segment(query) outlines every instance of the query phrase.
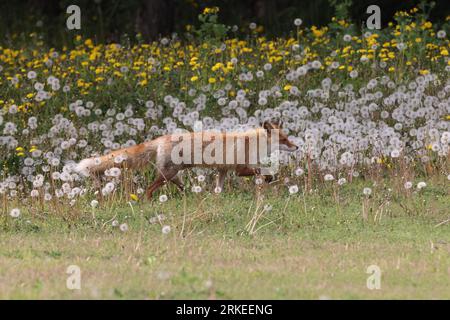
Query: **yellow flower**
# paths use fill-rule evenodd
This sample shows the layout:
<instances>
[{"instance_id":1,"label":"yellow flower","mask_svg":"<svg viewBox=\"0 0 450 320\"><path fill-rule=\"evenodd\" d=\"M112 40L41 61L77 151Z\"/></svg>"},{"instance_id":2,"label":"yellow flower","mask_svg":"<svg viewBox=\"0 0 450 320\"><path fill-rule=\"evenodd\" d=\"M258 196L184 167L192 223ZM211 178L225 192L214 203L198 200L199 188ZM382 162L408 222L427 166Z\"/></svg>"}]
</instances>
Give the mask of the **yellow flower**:
<instances>
[{"instance_id":1,"label":"yellow flower","mask_svg":"<svg viewBox=\"0 0 450 320\"><path fill-rule=\"evenodd\" d=\"M395 67L391 67L387 70L390 72L394 72L395 71Z\"/></svg>"},{"instance_id":2,"label":"yellow flower","mask_svg":"<svg viewBox=\"0 0 450 320\"><path fill-rule=\"evenodd\" d=\"M17 147L16 150L18 152L20 152L24 150L24 148L22 147Z\"/></svg>"},{"instance_id":3,"label":"yellow flower","mask_svg":"<svg viewBox=\"0 0 450 320\"><path fill-rule=\"evenodd\" d=\"M312 26L311 29L312 32L315 37L318 38L322 37L326 32L329 29L326 27L322 27L324 28L319 29L315 26Z\"/></svg>"},{"instance_id":4,"label":"yellow flower","mask_svg":"<svg viewBox=\"0 0 450 320\"><path fill-rule=\"evenodd\" d=\"M90 39L86 39L88 40L85 40L84 44L89 47L93 47L93 41Z\"/></svg>"},{"instance_id":5,"label":"yellow flower","mask_svg":"<svg viewBox=\"0 0 450 320\"><path fill-rule=\"evenodd\" d=\"M440 53L442 56L448 56L448 54L449 54L447 49L442 49Z\"/></svg>"},{"instance_id":6,"label":"yellow flower","mask_svg":"<svg viewBox=\"0 0 450 320\"><path fill-rule=\"evenodd\" d=\"M421 75L425 75L429 74L429 70L423 69L425 70L420 70L419 72Z\"/></svg>"},{"instance_id":7,"label":"yellow flower","mask_svg":"<svg viewBox=\"0 0 450 320\"><path fill-rule=\"evenodd\" d=\"M198 76L194 76L190 78L191 82L194 82L198 80L200 78Z\"/></svg>"},{"instance_id":8,"label":"yellow flower","mask_svg":"<svg viewBox=\"0 0 450 320\"><path fill-rule=\"evenodd\" d=\"M211 85L212 84L216 83L216 79L214 78L209 78L208 81Z\"/></svg>"},{"instance_id":9,"label":"yellow flower","mask_svg":"<svg viewBox=\"0 0 450 320\"><path fill-rule=\"evenodd\" d=\"M136 201L140 200L139 199L137 195L135 194L130 194L130 196L131 200Z\"/></svg>"},{"instance_id":10,"label":"yellow flower","mask_svg":"<svg viewBox=\"0 0 450 320\"><path fill-rule=\"evenodd\" d=\"M219 12L219 7L206 7L203 11L204 16L205 15L210 14L215 14Z\"/></svg>"},{"instance_id":11,"label":"yellow flower","mask_svg":"<svg viewBox=\"0 0 450 320\"><path fill-rule=\"evenodd\" d=\"M288 84L286 85L285 85L283 89L286 91L289 91L292 87L292 85Z\"/></svg>"},{"instance_id":12,"label":"yellow flower","mask_svg":"<svg viewBox=\"0 0 450 320\"><path fill-rule=\"evenodd\" d=\"M424 22L422 25L422 29L430 29L432 27L432 23L428 21Z\"/></svg>"},{"instance_id":13,"label":"yellow flower","mask_svg":"<svg viewBox=\"0 0 450 320\"><path fill-rule=\"evenodd\" d=\"M221 63L217 63L210 69L215 72L216 71L223 67L224 65Z\"/></svg>"}]
</instances>

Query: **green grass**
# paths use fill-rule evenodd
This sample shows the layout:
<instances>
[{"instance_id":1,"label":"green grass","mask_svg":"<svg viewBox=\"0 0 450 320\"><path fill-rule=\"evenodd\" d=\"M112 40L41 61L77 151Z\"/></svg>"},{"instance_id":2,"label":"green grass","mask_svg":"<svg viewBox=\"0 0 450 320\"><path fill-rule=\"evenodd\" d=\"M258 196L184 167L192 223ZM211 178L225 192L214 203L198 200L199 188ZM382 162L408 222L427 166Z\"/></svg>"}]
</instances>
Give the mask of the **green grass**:
<instances>
[{"instance_id":1,"label":"green grass","mask_svg":"<svg viewBox=\"0 0 450 320\"><path fill-rule=\"evenodd\" d=\"M255 194L243 187L243 192L229 192L218 196L206 193L184 196L174 193L166 204L142 202L133 204L133 209L123 200L95 209L94 214L87 204L70 209L62 207L60 211L47 208L22 210L22 216L16 220L4 214L0 228L0 298L46 298L181 299L215 298L232 299L316 299L321 298L344 299L420 298L449 299L450 254L450 224L436 225L450 217L448 181L435 181L420 193L408 197L391 195L381 188L374 188L372 196L367 202L367 219L362 218L363 184L356 182L343 188L338 205L330 191L325 187L310 194L287 196L284 188L274 187ZM366 288L367 268L370 264L380 266L382 274L380 290L370 290ZM66 284L68 265L78 265L81 269L81 290L67 290ZM273 209L263 213L251 232L246 226L254 217L257 205L271 204ZM130 226L126 233L110 224L113 218ZM157 213L164 213L165 219L161 224L148 222ZM164 235L161 231L162 225L171 225L171 233Z\"/></svg>"}]
</instances>

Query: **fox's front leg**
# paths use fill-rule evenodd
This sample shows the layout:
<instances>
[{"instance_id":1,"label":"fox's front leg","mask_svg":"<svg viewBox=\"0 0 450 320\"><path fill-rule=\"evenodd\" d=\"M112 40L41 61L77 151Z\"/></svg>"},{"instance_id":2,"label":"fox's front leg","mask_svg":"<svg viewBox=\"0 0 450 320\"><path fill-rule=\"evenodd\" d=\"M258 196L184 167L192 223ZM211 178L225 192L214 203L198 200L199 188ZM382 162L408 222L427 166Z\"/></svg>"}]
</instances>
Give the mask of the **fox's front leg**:
<instances>
[{"instance_id":1,"label":"fox's front leg","mask_svg":"<svg viewBox=\"0 0 450 320\"><path fill-rule=\"evenodd\" d=\"M92 175L93 186L95 190L95 194L98 194L101 200L103 197L102 188L102 184L100 175L96 173Z\"/></svg>"},{"instance_id":2,"label":"fox's front leg","mask_svg":"<svg viewBox=\"0 0 450 320\"><path fill-rule=\"evenodd\" d=\"M246 176L254 176L261 175L261 169L259 168L243 167L239 167L241 168L236 169L236 175L241 177ZM273 176L269 175L264 175L264 181L268 183L269 183L273 180Z\"/></svg>"},{"instance_id":3,"label":"fox's front leg","mask_svg":"<svg viewBox=\"0 0 450 320\"><path fill-rule=\"evenodd\" d=\"M244 176L254 176L260 174L260 170L258 168L244 167L240 167L236 169L236 175L241 177Z\"/></svg>"},{"instance_id":4,"label":"fox's front leg","mask_svg":"<svg viewBox=\"0 0 450 320\"><path fill-rule=\"evenodd\" d=\"M183 192L185 187L183 182L179 175L178 174L174 176L171 180L171 182L175 184L181 192Z\"/></svg>"},{"instance_id":5,"label":"fox's front leg","mask_svg":"<svg viewBox=\"0 0 450 320\"><path fill-rule=\"evenodd\" d=\"M227 174L227 170L225 169L220 169L219 172L216 184L216 191L220 191L216 193L220 193L223 190L224 182L225 179Z\"/></svg>"}]
</instances>

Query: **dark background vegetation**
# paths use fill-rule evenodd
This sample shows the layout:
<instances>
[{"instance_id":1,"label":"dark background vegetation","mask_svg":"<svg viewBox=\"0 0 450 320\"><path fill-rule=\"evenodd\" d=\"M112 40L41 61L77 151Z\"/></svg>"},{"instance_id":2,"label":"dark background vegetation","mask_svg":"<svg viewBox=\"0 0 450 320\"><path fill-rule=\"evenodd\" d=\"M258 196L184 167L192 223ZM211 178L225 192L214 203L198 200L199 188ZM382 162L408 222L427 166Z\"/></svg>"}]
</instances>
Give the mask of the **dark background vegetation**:
<instances>
[{"instance_id":1,"label":"dark background vegetation","mask_svg":"<svg viewBox=\"0 0 450 320\"><path fill-rule=\"evenodd\" d=\"M328 23L331 18L337 14L336 7L345 3L351 4L347 13L355 22L360 23L367 18L366 9L369 4L378 4L381 8L383 25L391 20L393 13L398 10L411 8L421 1L405 0L289 0L231 0L227 1L221 0L22 0L12 1L0 0L0 43L13 43L18 37L34 32L39 33L47 43L53 45L69 43L75 33L80 33L101 42L106 41L119 41L124 34L133 37L137 32L141 33L147 42L175 32L182 34L187 24L198 25L197 15L206 7L220 6L220 21L227 25L247 26L251 21L265 26L265 33L270 36L288 33L293 27L293 20L298 17L302 19L305 25L323 25ZM66 8L71 4L78 4L82 12L82 31L69 31L65 28ZM442 22L449 13L450 0L435 0L436 6L431 12L431 20Z\"/></svg>"}]
</instances>

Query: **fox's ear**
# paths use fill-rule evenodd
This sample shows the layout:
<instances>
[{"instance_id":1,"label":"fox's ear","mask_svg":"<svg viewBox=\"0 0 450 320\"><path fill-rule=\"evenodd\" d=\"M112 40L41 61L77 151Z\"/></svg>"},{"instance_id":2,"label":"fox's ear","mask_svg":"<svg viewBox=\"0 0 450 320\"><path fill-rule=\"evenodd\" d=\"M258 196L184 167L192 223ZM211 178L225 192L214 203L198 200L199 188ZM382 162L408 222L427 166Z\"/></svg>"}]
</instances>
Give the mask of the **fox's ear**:
<instances>
[{"instance_id":1,"label":"fox's ear","mask_svg":"<svg viewBox=\"0 0 450 320\"><path fill-rule=\"evenodd\" d=\"M269 130L267 131L279 129L281 128L279 124L277 123L266 121L263 125L264 129Z\"/></svg>"},{"instance_id":2,"label":"fox's ear","mask_svg":"<svg viewBox=\"0 0 450 320\"><path fill-rule=\"evenodd\" d=\"M265 121L263 124L263 128L267 130L268 131L275 129L275 128L274 124L268 121Z\"/></svg>"}]
</instances>

